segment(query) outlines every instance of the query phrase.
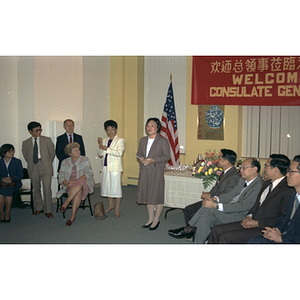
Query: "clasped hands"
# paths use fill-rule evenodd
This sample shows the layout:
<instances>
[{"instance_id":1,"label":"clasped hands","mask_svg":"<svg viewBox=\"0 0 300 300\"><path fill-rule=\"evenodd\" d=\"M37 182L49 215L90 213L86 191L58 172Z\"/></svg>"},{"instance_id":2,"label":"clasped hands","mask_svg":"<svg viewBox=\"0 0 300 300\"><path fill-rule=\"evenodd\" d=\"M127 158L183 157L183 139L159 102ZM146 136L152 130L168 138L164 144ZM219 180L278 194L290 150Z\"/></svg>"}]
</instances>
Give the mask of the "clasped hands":
<instances>
[{"instance_id":1,"label":"clasped hands","mask_svg":"<svg viewBox=\"0 0 300 300\"><path fill-rule=\"evenodd\" d=\"M3 177L2 180L2 182L7 183L11 183L12 181L11 182L11 177Z\"/></svg>"},{"instance_id":2,"label":"clasped hands","mask_svg":"<svg viewBox=\"0 0 300 300\"><path fill-rule=\"evenodd\" d=\"M242 220L241 224L245 229L250 228L255 228L259 226L258 221L252 219L252 217L248 215L249 216L247 216Z\"/></svg>"},{"instance_id":3,"label":"clasped hands","mask_svg":"<svg viewBox=\"0 0 300 300\"><path fill-rule=\"evenodd\" d=\"M77 180L66 181L66 179L64 183L68 188L72 187L72 186L76 181Z\"/></svg>"},{"instance_id":4,"label":"clasped hands","mask_svg":"<svg viewBox=\"0 0 300 300\"><path fill-rule=\"evenodd\" d=\"M282 243L282 235L281 231L277 228L275 228L265 227L265 230L262 230L263 236L267 239L268 239L277 243Z\"/></svg>"},{"instance_id":5,"label":"clasped hands","mask_svg":"<svg viewBox=\"0 0 300 300\"><path fill-rule=\"evenodd\" d=\"M107 150L107 146L103 145L103 141L101 137L98 137L97 141L98 139L99 149Z\"/></svg>"},{"instance_id":6,"label":"clasped hands","mask_svg":"<svg viewBox=\"0 0 300 300\"><path fill-rule=\"evenodd\" d=\"M202 192L201 199L203 200L202 203L202 207L211 208L216 208L217 204L218 203L216 198L212 197L211 197L209 192Z\"/></svg>"},{"instance_id":7,"label":"clasped hands","mask_svg":"<svg viewBox=\"0 0 300 300\"><path fill-rule=\"evenodd\" d=\"M142 163L146 165L150 164L151 163L155 161L151 158L146 158L146 159L143 157L138 157L138 160Z\"/></svg>"}]
</instances>

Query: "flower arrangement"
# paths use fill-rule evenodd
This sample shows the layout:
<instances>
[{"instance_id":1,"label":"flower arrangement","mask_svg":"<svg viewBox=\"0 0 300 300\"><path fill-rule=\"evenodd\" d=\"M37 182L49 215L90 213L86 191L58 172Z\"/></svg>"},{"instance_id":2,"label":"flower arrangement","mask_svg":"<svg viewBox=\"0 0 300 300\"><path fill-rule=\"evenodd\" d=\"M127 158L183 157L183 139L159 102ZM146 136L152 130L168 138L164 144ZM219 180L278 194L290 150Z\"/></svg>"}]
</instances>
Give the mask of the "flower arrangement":
<instances>
[{"instance_id":1,"label":"flower arrangement","mask_svg":"<svg viewBox=\"0 0 300 300\"><path fill-rule=\"evenodd\" d=\"M205 154L205 160L201 162L199 168L197 165L194 176L202 179L203 181L203 185L204 189L205 189L215 181L216 181L222 172L223 170L219 167L218 166L218 154L217 156L215 149L214 151L208 150Z\"/></svg>"}]
</instances>

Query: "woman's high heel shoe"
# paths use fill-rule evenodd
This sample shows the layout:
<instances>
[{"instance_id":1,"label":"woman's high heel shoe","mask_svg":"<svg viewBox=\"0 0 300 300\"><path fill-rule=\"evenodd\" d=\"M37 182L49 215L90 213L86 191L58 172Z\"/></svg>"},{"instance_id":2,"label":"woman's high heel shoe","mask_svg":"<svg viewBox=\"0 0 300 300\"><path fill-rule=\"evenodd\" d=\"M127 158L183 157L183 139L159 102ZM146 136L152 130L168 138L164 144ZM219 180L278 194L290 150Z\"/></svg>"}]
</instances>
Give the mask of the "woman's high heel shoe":
<instances>
[{"instance_id":1,"label":"woman's high heel shoe","mask_svg":"<svg viewBox=\"0 0 300 300\"><path fill-rule=\"evenodd\" d=\"M143 225L142 228L148 228L152 225L152 221L151 223L147 225Z\"/></svg>"},{"instance_id":2,"label":"woman's high heel shoe","mask_svg":"<svg viewBox=\"0 0 300 300\"><path fill-rule=\"evenodd\" d=\"M152 221L151 223L147 225L143 225L142 228L148 228L152 225Z\"/></svg>"},{"instance_id":3,"label":"woman's high heel shoe","mask_svg":"<svg viewBox=\"0 0 300 300\"><path fill-rule=\"evenodd\" d=\"M115 210L115 207L110 207L104 212L107 213L111 211L111 210Z\"/></svg>"},{"instance_id":4,"label":"woman's high heel shoe","mask_svg":"<svg viewBox=\"0 0 300 300\"><path fill-rule=\"evenodd\" d=\"M73 221L69 220L66 222L66 226L71 226L75 220L75 218Z\"/></svg>"},{"instance_id":5,"label":"woman's high heel shoe","mask_svg":"<svg viewBox=\"0 0 300 300\"><path fill-rule=\"evenodd\" d=\"M160 222L158 222L156 226L148 228L150 229L148 230L156 230L159 226Z\"/></svg>"}]
</instances>

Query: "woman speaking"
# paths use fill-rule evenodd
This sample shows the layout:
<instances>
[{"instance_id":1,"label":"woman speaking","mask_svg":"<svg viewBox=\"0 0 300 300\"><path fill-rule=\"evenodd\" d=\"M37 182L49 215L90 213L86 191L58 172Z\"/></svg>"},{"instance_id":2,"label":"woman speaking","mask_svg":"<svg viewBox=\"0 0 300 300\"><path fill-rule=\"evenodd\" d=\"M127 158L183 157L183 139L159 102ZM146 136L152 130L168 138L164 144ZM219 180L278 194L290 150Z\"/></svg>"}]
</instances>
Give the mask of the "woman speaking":
<instances>
[{"instance_id":1,"label":"woman speaking","mask_svg":"<svg viewBox=\"0 0 300 300\"><path fill-rule=\"evenodd\" d=\"M140 164L140 168L138 184L137 203L140 204L147 204L148 220L141 228L149 228L149 230L155 230L158 228L160 215L163 209L164 203L164 170L166 162L170 159L170 149L169 142L164 138L159 135L161 128L161 124L158 118L149 118L146 123L145 129L146 127L147 136L140 139L137 155Z\"/></svg>"}]
</instances>

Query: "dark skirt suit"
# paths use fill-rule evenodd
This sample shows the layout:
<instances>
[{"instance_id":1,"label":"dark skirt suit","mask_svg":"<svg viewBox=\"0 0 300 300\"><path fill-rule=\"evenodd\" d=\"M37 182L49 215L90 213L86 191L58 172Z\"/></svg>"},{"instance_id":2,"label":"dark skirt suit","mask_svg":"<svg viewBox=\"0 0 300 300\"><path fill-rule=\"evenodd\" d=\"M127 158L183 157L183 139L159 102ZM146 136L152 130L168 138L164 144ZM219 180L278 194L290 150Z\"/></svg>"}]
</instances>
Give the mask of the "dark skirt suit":
<instances>
[{"instance_id":1,"label":"dark skirt suit","mask_svg":"<svg viewBox=\"0 0 300 300\"><path fill-rule=\"evenodd\" d=\"M140 163L140 168L138 184L137 201L138 204L144 204L153 205L164 204L164 171L165 165L170 158L170 148L168 140L163 138L158 133L152 145L147 158L152 158L155 161L147 165ZM140 139L138 151L136 156L146 158L146 153L148 138L147 136Z\"/></svg>"},{"instance_id":2,"label":"dark skirt suit","mask_svg":"<svg viewBox=\"0 0 300 300\"><path fill-rule=\"evenodd\" d=\"M0 194L6 196L12 196L14 191L16 192L21 188L22 184L21 180L23 177L23 169L21 160L14 157L12 157L7 170L5 162L3 157L0 160L0 180L1 182L3 177L8 177L8 173L11 178L12 176L12 181L16 181L16 185L15 187L11 187L1 188L0 186Z\"/></svg>"}]
</instances>

